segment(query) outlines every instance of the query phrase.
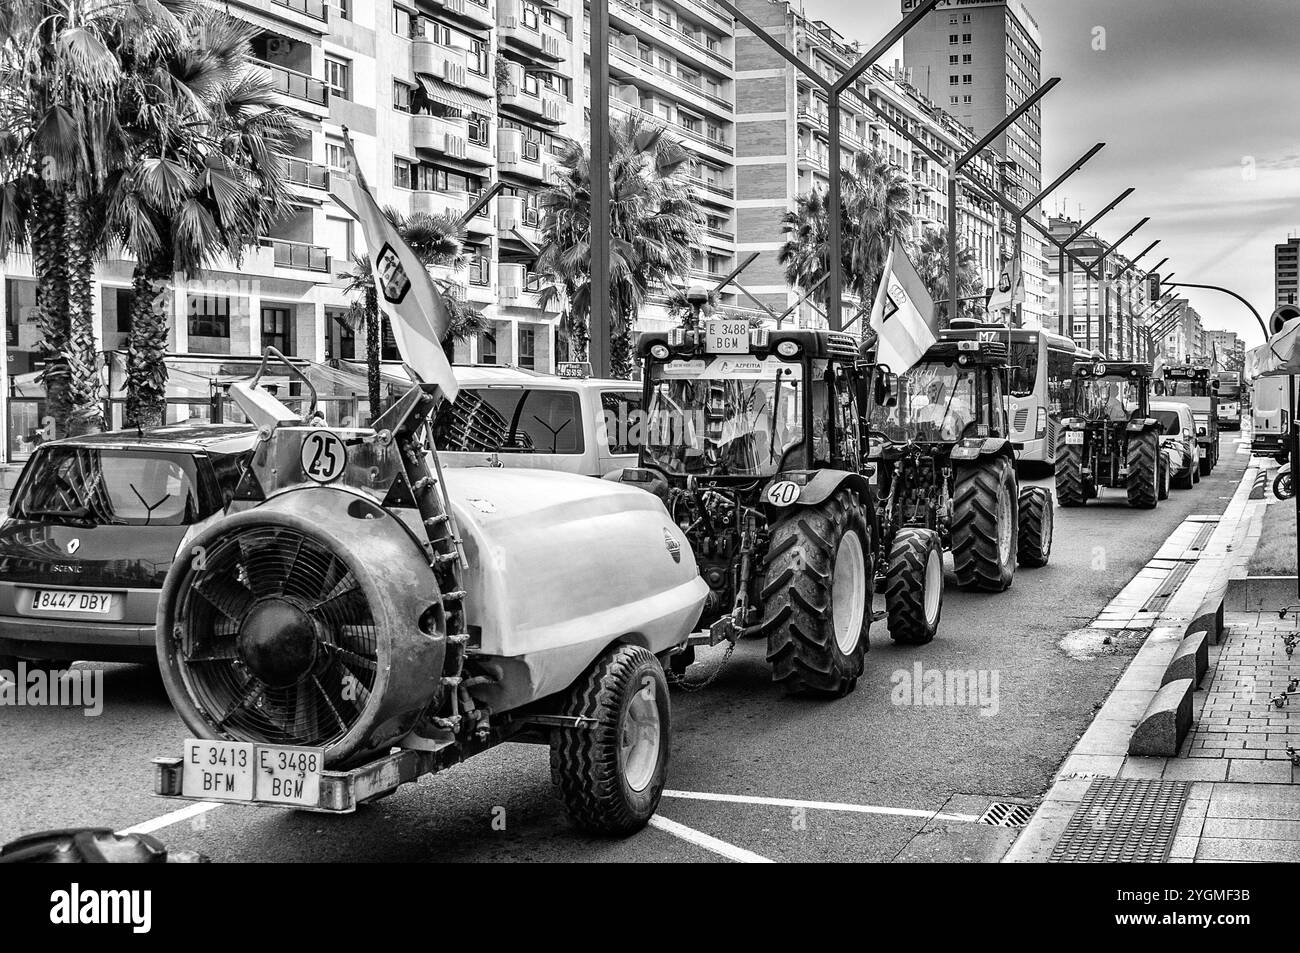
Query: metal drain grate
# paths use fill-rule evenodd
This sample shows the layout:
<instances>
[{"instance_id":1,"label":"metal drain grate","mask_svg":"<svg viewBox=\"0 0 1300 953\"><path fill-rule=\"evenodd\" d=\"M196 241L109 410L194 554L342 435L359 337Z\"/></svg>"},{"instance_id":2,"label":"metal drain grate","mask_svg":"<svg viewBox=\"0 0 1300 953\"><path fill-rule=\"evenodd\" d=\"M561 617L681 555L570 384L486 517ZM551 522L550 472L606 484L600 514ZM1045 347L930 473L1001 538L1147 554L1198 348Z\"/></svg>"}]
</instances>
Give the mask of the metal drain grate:
<instances>
[{"instance_id":1,"label":"metal drain grate","mask_svg":"<svg viewBox=\"0 0 1300 953\"><path fill-rule=\"evenodd\" d=\"M1154 594L1149 597L1141 608L1141 612L1158 612L1163 610L1169 601L1177 592L1182 583L1191 572L1194 566L1194 562L1188 561L1179 561L1169 572L1168 576L1161 583Z\"/></svg>"},{"instance_id":2,"label":"metal drain grate","mask_svg":"<svg viewBox=\"0 0 1300 953\"><path fill-rule=\"evenodd\" d=\"M1206 522L1201 524L1194 538L1187 548L1194 551L1200 551L1207 545L1216 528L1217 523Z\"/></svg>"},{"instance_id":3,"label":"metal drain grate","mask_svg":"<svg viewBox=\"0 0 1300 953\"><path fill-rule=\"evenodd\" d=\"M1020 828L1025 826L1033 815L1033 806L1023 804L1003 802L994 802L978 820L978 823L1009 828Z\"/></svg>"},{"instance_id":4,"label":"metal drain grate","mask_svg":"<svg viewBox=\"0 0 1300 953\"><path fill-rule=\"evenodd\" d=\"M1163 863L1167 860L1191 786L1189 782L1105 778L1092 781L1054 849L1050 863L1127 862Z\"/></svg>"}]
</instances>

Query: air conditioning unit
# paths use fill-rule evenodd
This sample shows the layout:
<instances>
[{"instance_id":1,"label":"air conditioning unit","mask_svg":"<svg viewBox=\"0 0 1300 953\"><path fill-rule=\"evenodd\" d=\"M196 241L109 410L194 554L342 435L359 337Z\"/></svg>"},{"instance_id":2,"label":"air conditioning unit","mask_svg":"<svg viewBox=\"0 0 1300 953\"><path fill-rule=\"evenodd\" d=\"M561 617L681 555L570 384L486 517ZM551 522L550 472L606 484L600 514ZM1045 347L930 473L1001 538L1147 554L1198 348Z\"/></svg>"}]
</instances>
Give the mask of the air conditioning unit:
<instances>
[{"instance_id":1,"label":"air conditioning unit","mask_svg":"<svg viewBox=\"0 0 1300 953\"><path fill-rule=\"evenodd\" d=\"M271 37L267 39L266 49L268 57L284 56L292 53L293 41L285 38L275 37Z\"/></svg>"},{"instance_id":2,"label":"air conditioning unit","mask_svg":"<svg viewBox=\"0 0 1300 953\"><path fill-rule=\"evenodd\" d=\"M507 300L513 300L521 297L521 290L519 286L506 286L504 285L500 287L500 298Z\"/></svg>"}]
</instances>

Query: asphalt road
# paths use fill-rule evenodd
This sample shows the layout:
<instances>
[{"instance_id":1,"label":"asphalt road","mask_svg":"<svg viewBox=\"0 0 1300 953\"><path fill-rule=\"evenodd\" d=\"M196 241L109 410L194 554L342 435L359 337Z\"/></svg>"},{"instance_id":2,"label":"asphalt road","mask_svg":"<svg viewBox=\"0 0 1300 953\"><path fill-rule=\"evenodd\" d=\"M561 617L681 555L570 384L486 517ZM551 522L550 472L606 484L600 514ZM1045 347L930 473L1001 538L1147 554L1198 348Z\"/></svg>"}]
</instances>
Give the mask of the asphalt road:
<instances>
[{"instance_id":1,"label":"asphalt road","mask_svg":"<svg viewBox=\"0 0 1300 953\"><path fill-rule=\"evenodd\" d=\"M948 586L939 638L926 647L893 647L883 623L874 625L866 671L852 695L832 703L786 698L770 683L761 642L743 642L715 681L701 692L673 691L673 745L670 790L659 811L672 830L653 827L625 841L593 839L574 832L551 789L546 748L508 744L343 817L227 805L162 828L157 835L169 845L201 851L216 861L487 861L520 860L721 861L729 845L772 860L994 860L1005 851L1015 832L971 821L996 801L1035 802L1138 646L1138 636L1120 637L1081 660L1060 648L1065 634L1089 624L1187 515L1221 513L1250 458L1237 447L1240 435L1226 434L1217 471L1191 491L1176 491L1154 511L1129 510L1121 491L1110 490L1083 509L1057 510L1051 565L1018 573L1012 589L999 595L961 593ZM106 703L99 717L86 717L77 709L0 707L0 842L40 829L86 825L125 829L187 805L151 796L151 757L178 754L186 730L174 716L155 672L125 665L103 666ZM984 680L986 706L897 704L902 676L913 677L917 663L924 671L976 671ZM711 649L689 673L692 680L708 676L722 655Z\"/></svg>"}]
</instances>

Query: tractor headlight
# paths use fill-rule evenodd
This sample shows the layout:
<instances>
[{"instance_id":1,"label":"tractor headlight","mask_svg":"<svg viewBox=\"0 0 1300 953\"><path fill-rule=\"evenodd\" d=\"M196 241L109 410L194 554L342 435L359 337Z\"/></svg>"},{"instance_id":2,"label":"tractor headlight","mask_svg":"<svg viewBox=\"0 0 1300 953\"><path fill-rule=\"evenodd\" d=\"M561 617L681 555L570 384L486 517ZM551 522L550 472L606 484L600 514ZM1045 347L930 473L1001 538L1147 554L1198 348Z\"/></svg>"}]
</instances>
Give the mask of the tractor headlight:
<instances>
[{"instance_id":1,"label":"tractor headlight","mask_svg":"<svg viewBox=\"0 0 1300 953\"><path fill-rule=\"evenodd\" d=\"M798 343L794 341L787 340L778 343L776 350L778 355L789 358L795 356L799 353L800 347Z\"/></svg>"},{"instance_id":2,"label":"tractor headlight","mask_svg":"<svg viewBox=\"0 0 1300 953\"><path fill-rule=\"evenodd\" d=\"M664 360L668 358L670 353L668 347L663 344L654 344L650 350L651 356L657 360Z\"/></svg>"}]
</instances>

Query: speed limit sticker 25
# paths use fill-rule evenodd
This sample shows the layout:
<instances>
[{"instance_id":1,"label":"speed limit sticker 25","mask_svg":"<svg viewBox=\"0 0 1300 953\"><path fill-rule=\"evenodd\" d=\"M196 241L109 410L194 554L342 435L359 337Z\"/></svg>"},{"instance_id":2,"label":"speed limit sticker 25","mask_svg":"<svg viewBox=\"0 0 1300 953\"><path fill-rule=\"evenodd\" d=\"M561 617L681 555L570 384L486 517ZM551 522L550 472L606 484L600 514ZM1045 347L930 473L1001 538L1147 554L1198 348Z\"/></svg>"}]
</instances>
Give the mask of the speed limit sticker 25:
<instances>
[{"instance_id":1,"label":"speed limit sticker 25","mask_svg":"<svg viewBox=\"0 0 1300 953\"><path fill-rule=\"evenodd\" d=\"M343 474L347 463L347 451L343 440L335 433L324 429L308 432L303 441L301 451L301 463L304 474L311 480L321 483L331 482Z\"/></svg>"}]
</instances>

